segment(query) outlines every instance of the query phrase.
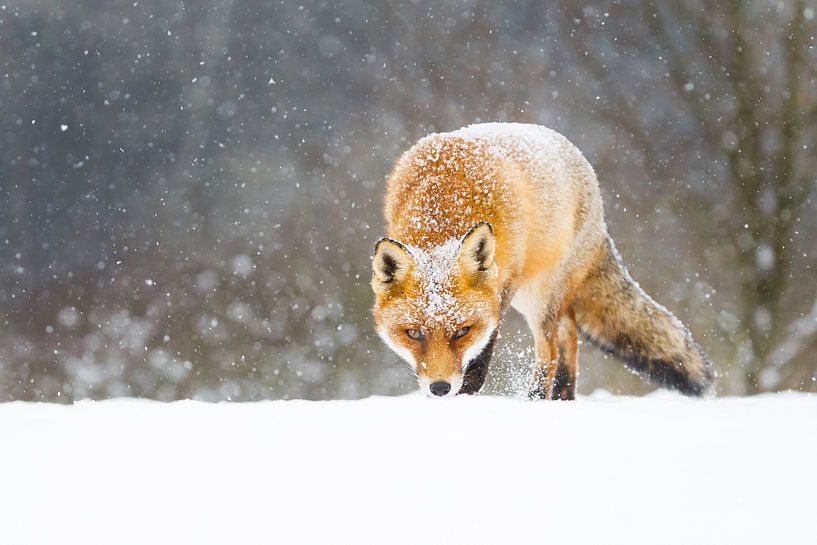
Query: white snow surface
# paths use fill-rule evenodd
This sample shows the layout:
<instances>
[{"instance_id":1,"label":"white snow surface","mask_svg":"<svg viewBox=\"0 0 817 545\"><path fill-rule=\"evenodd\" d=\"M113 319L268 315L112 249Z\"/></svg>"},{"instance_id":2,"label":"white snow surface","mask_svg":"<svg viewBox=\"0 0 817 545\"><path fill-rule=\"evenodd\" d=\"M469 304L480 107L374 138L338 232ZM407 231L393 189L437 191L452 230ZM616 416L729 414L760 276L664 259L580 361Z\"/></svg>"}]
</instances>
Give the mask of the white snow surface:
<instances>
[{"instance_id":1,"label":"white snow surface","mask_svg":"<svg viewBox=\"0 0 817 545\"><path fill-rule=\"evenodd\" d=\"M15 403L0 404L0 544L239 544L270 543L360 544L479 543L696 544L815 543L815 509L817 494L817 396L800 393L692 401L664 393L643 398L622 398L600 393L571 402L537 402L482 396L438 400L415 396L327 402L287 401L248 403L157 402L126 399L70 405Z\"/></svg>"}]
</instances>

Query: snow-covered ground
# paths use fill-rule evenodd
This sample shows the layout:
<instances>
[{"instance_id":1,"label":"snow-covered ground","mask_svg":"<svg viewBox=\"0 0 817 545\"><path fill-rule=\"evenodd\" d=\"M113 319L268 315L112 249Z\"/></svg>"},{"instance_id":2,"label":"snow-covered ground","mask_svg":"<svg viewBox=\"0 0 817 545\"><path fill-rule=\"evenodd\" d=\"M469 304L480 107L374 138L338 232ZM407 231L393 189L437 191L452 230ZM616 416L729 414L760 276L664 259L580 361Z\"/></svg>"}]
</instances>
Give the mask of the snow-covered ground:
<instances>
[{"instance_id":1,"label":"snow-covered ground","mask_svg":"<svg viewBox=\"0 0 817 545\"><path fill-rule=\"evenodd\" d=\"M800 394L693 401L663 394L637 399L601 394L571 402L535 402L489 397L432 400L416 396L328 402L269 402L241 404L165 403L131 400L80 403L73 406L15 403L0 405L0 544L51 544L456 543L721 544L816 543L817 534L817 396Z\"/></svg>"}]
</instances>

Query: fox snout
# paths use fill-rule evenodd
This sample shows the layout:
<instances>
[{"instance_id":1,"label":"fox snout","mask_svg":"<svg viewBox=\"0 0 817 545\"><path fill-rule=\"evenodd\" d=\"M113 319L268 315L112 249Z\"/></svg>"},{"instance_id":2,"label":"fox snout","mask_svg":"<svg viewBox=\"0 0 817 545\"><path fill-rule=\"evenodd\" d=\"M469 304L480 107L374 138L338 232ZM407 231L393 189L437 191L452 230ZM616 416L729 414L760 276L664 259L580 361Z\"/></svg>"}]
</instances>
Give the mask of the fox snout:
<instances>
[{"instance_id":1,"label":"fox snout","mask_svg":"<svg viewBox=\"0 0 817 545\"><path fill-rule=\"evenodd\" d=\"M436 377L432 379L427 376L418 375L418 382L421 390L429 397L435 398L452 397L458 393L463 383L463 379L462 375L455 374L449 377Z\"/></svg>"},{"instance_id":2,"label":"fox snout","mask_svg":"<svg viewBox=\"0 0 817 545\"><path fill-rule=\"evenodd\" d=\"M451 384L447 382L443 381L437 381L430 384L429 389L432 394L439 397L443 397L447 395L451 390Z\"/></svg>"}]
</instances>

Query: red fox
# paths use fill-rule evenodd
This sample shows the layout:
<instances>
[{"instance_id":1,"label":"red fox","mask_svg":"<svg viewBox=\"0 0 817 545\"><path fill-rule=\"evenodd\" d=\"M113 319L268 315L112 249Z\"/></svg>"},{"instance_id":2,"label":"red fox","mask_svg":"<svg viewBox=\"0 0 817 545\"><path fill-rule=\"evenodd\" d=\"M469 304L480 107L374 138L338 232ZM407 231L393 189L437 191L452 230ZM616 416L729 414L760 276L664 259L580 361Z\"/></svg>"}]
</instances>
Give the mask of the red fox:
<instances>
[{"instance_id":1,"label":"red fox","mask_svg":"<svg viewBox=\"0 0 817 545\"><path fill-rule=\"evenodd\" d=\"M377 333L415 372L421 391L440 397L477 393L483 385L501 321L509 306L523 314L535 339L535 357L527 394L532 399L575 399L579 334L651 381L689 395L702 395L711 389L713 374L711 361L672 312L652 300L629 275L606 229L598 181L591 165L571 142L555 131L534 124L488 123L424 137L400 157L386 184L385 215L388 236L379 240L374 251L372 286L376 299L373 310Z\"/></svg>"}]
</instances>

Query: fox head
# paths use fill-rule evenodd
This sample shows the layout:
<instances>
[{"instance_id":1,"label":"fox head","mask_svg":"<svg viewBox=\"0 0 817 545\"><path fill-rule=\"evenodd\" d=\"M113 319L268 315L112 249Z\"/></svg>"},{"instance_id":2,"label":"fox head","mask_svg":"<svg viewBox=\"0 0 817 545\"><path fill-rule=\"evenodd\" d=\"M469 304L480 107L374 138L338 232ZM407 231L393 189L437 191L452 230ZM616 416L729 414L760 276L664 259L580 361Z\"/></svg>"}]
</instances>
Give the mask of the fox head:
<instances>
[{"instance_id":1,"label":"fox head","mask_svg":"<svg viewBox=\"0 0 817 545\"><path fill-rule=\"evenodd\" d=\"M437 247L420 249L389 238L379 239L374 251L372 286L376 299L373 311L377 333L396 353L409 363L416 375L421 389L428 395L453 396L460 391L467 368L488 346L498 325L500 313L500 290L498 279L498 267L495 260L496 242L491 224L480 222L460 239L452 239Z\"/></svg>"}]
</instances>

